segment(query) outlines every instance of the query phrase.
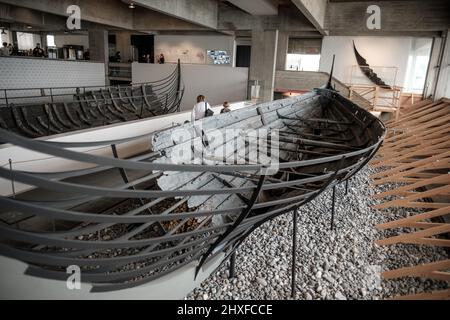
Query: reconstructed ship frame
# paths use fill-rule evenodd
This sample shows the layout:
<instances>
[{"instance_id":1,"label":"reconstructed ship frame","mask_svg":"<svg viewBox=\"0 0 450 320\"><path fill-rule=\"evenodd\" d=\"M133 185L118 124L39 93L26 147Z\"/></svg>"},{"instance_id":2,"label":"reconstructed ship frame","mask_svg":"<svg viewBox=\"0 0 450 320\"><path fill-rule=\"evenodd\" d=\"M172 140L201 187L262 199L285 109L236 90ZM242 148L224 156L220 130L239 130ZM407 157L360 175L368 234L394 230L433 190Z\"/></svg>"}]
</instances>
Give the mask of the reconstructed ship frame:
<instances>
[{"instance_id":1,"label":"reconstructed ship frame","mask_svg":"<svg viewBox=\"0 0 450 320\"><path fill-rule=\"evenodd\" d=\"M0 224L0 254L28 263L27 274L48 279L67 280L66 267L73 265L81 266L82 281L93 285L92 292L106 292L139 286L171 273L193 261L197 261L197 272L207 262L223 253L228 258L256 228L278 216L294 211L326 190L348 180L367 164L381 146L385 135L385 127L381 121L327 86L302 96L258 105L204 119L194 125L189 123L146 135L122 140L79 143L66 143L31 140L1 129L0 139L22 148L90 165L84 169L61 172L27 172L0 167L0 178L11 180L11 185L22 183L41 191L38 199L27 193L0 197L0 207L19 213L35 222L23 226ZM193 133L197 141L210 148L221 148L207 134L212 130L225 130L230 128L253 129L264 128L279 135L277 171L267 174L267 165L259 163L229 164L220 159L211 164L188 162L181 164L171 163L171 157L175 146L192 140L173 141L172 135L175 130L183 129ZM147 152L125 160L118 157L118 147L139 139L151 144ZM76 147L110 146L113 157L103 157L76 151ZM95 203L115 204L108 209L96 211ZM106 175L118 178L114 183L106 184L100 180ZM234 151L228 157L235 157L240 147L233 139ZM201 124L202 130L195 129Z\"/></svg>"},{"instance_id":2,"label":"reconstructed ship frame","mask_svg":"<svg viewBox=\"0 0 450 320\"><path fill-rule=\"evenodd\" d=\"M356 59L362 73L373 83L381 87L382 88L391 90L393 88L392 87L385 83L371 67L367 62L367 61L359 52L356 47L355 43L353 41L353 47Z\"/></svg>"}]
</instances>

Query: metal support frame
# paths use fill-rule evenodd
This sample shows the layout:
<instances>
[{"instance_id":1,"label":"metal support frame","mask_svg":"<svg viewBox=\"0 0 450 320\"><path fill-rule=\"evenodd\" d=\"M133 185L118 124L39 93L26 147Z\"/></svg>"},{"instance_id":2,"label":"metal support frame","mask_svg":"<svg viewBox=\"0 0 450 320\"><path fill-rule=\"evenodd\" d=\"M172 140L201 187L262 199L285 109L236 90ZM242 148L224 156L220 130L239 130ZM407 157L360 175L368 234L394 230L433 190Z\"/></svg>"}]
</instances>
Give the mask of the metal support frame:
<instances>
[{"instance_id":1,"label":"metal support frame","mask_svg":"<svg viewBox=\"0 0 450 320\"><path fill-rule=\"evenodd\" d=\"M297 251L297 247L298 221L298 209L296 208L293 213L293 226L292 247L292 264L291 277L292 275L291 282L291 297L295 299L296 293L296 267Z\"/></svg>"},{"instance_id":2,"label":"metal support frame","mask_svg":"<svg viewBox=\"0 0 450 320\"><path fill-rule=\"evenodd\" d=\"M13 173L12 160L10 159L7 161L9 162L10 176L12 192L12 195L15 200L16 197L15 186L15 182Z\"/></svg>"},{"instance_id":3,"label":"metal support frame","mask_svg":"<svg viewBox=\"0 0 450 320\"><path fill-rule=\"evenodd\" d=\"M236 251L234 251L231 255L229 260L230 260L229 274L229 278L232 279L236 277L236 272L235 268L236 262Z\"/></svg>"},{"instance_id":4,"label":"metal support frame","mask_svg":"<svg viewBox=\"0 0 450 320\"><path fill-rule=\"evenodd\" d=\"M336 186L333 186L332 193L332 201L331 218L331 231L334 231L334 227L335 211L336 190Z\"/></svg>"}]
</instances>

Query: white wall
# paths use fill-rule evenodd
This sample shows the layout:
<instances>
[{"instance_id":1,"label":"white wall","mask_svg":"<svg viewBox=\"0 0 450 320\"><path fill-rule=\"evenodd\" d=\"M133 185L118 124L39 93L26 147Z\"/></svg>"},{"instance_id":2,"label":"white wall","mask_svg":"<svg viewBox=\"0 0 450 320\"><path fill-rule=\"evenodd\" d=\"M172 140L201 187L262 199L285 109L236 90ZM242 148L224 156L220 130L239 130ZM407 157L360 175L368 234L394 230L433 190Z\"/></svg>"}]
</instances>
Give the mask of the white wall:
<instances>
[{"instance_id":1,"label":"white wall","mask_svg":"<svg viewBox=\"0 0 450 320\"><path fill-rule=\"evenodd\" d=\"M0 57L0 88L3 89L28 88L61 87L105 86L105 80L104 63L69 61L53 60L37 58L13 57Z\"/></svg>"},{"instance_id":2,"label":"white wall","mask_svg":"<svg viewBox=\"0 0 450 320\"><path fill-rule=\"evenodd\" d=\"M182 64L182 79L185 86L185 92L181 107L184 111L192 108L196 101L196 97L201 94L205 95L211 105L217 105L221 104L225 101L234 102L247 100L248 68L236 68L223 66ZM140 83L160 80L166 77L176 68L176 64L164 64L166 65L132 63L132 79L133 83Z\"/></svg>"},{"instance_id":3,"label":"white wall","mask_svg":"<svg viewBox=\"0 0 450 320\"><path fill-rule=\"evenodd\" d=\"M182 63L190 63L205 64L207 60L206 53L207 50L220 50L227 51L231 57L231 61L234 62L234 37L230 36L208 36L202 35L198 36L172 35L155 35L155 54L157 55L163 53L166 59L166 62L176 62L179 58Z\"/></svg>"},{"instance_id":4,"label":"white wall","mask_svg":"<svg viewBox=\"0 0 450 320\"><path fill-rule=\"evenodd\" d=\"M408 37L357 37L335 36L330 36L323 39L320 71L330 73L333 54L337 55L334 72L334 76L339 80L345 83L350 83L351 79L352 66L357 65L352 42L354 40L359 53L366 59L369 65L374 66L397 67L398 71L396 83L397 86L403 86L405 82L405 77L407 72L408 60L411 48L412 38ZM390 73L386 70L386 77ZM379 72L376 68L374 72Z\"/></svg>"},{"instance_id":5,"label":"white wall","mask_svg":"<svg viewBox=\"0 0 450 320\"><path fill-rule=\"evenodd\" d=\"M85 50L89 48L89 39L88 35L55 35L55 45L58 47L62 47L66 45L78 45L83 46Z\"/></svg>"},{"instance_id":6,"label":"white wall","mask_svg":"<svg viewBox=\"0 0 450 320\"><path fill-rule=\"evenodd\" d=\"M446 87L445 97L448 99L450 99L450 72L447 71L447 82ZM447 70L450 68L450 67L447 66Z\"/></svg>"}]
</instances>

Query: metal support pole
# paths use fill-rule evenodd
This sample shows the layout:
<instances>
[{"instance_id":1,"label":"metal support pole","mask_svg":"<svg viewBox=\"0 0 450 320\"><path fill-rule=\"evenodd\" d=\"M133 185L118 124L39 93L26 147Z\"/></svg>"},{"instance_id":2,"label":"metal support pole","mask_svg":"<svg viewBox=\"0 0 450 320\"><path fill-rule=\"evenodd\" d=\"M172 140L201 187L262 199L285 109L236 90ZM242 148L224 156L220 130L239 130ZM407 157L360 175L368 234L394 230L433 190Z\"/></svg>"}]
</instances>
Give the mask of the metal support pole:
<instances>
[{"instance_id":1,"label":"metal support pole","mask_svg":"<svg viewBox=\"0 0 450 320\"><path fill-rule=\"evenodd\" d=\"M236 252L233 252L230 258L229 278L230 279L232 279L236 277L235 265L236 263Z\"/></svg>"},{"instance_id":2,"label":"metal support pole","mask_svg":"<svg viewBox=\"0 0 450 320\"><path fill-rule=\"evenodd\" d=\"M16 197L15 186L15 182L13 176L12 160L10 158L9 160L9 164L11 179L10 177L11 181L11 184L13 196L14 199Z\"/></svg>"},{"instance_id":3,"label":"metal support pole","mask_svg":"<svg viewBox=\"0 0 450 320\"><path fill-rule=\"evenodd\" d=\"M348 194L349 181L347 178L345 188L345 195L349 195Z\"/></svg>"},{"instance_id":4,"label":"metal support pole","mask_svg":"<svg viewBox=\"0 0 450 320\"><path fill-rule=\"evenodd\" d=\"M6 89L4 90L5 98L6 106L9 107L8 97L7 94L7 90Z\"/></svg>"},{"instance_id":5,"label":"metal support pole","mask_svg":"<svg viewBox=\"0 0 450 320\"><path fill-rule=\"evenodd\" d=\"M295 299L296 293L296 270L297 248L297 239L298 227L297 223L298 217L298 209L295 209L293 215L293 228L292 257L292 265L291 276L292 274L291 283L291 297Z\"/></svg>"},{"instance_id":6,"label":"metal support pole","mask_svg":"<svg viewBox=\"0 0 450 320\"><path fill-rule=\"evenodd\" d=\"M48 124L47 131L47 135L50 135L51 126L50 117L50 108L49 110L48 105L44 105L44 108L48 109L47 110L47 122L48 120L47 126Z\"/></svg>"},{"instance_id":7,"label":"metal support pole","mask_svg":"<svg viewBox=\"0 0 450 320\"><path fill-rule=\"evenodd\" d=\"M334 229L334 224L335 208L335 200L336 190L336 186L333 187L332 196L332 207L331 224L331 231L335 230Z\"/></svg>"},{"instance_id":8,"label":"metal support pole","mask_svg":"<svg viewBox=\"0 0 450 320\"><path fill-rule=\"evenodd\" d=\"M106 105L102 105L100 102L99 105L100 109L103 109L103 126L105 126L107 122L106 115Z\"/></svg>"}]
</instances>

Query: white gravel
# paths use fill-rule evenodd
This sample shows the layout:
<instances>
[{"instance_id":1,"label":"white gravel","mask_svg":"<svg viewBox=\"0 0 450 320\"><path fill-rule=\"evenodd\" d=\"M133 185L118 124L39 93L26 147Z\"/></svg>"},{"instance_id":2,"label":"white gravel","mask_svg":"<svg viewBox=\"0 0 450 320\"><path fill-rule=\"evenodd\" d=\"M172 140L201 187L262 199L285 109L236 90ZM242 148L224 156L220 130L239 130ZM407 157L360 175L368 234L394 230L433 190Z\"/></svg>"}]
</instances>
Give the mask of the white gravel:
<instances>
[{"instance_id":1,"label":"white gravel","mask_svg":"<svg viewBox=\"0 0 450 320\"><path fill-rule=\"evenodd\" d=\"M381 247L375 246L374 241L393 233L377 231L373 226L407 214L401 209L382 212L369 208L377 203L371 196L382 189L375 190L368 177L372 172L370 168L366 168L351 180L348 196L344 195L345 185L338 186L336 208L336 224L334 232L330 231L331 207L331 190L327 191L314 201L299 209L297 256L297 294L295 299L305 300L328 299L338 300L355 299L383 299L394 296L448 288L448 284L444 282L418 279L384 280L380 279L380 272L384 270L447 259L448 255L445 249L413 245L400 245ZM292 214L287 214L265 224L246 240L238 251L236 265L237 278L228 279L228 262L212 275L197 289L189 295L186 299L291 299L291 274Z\"/></svg>"}]
</instances>

